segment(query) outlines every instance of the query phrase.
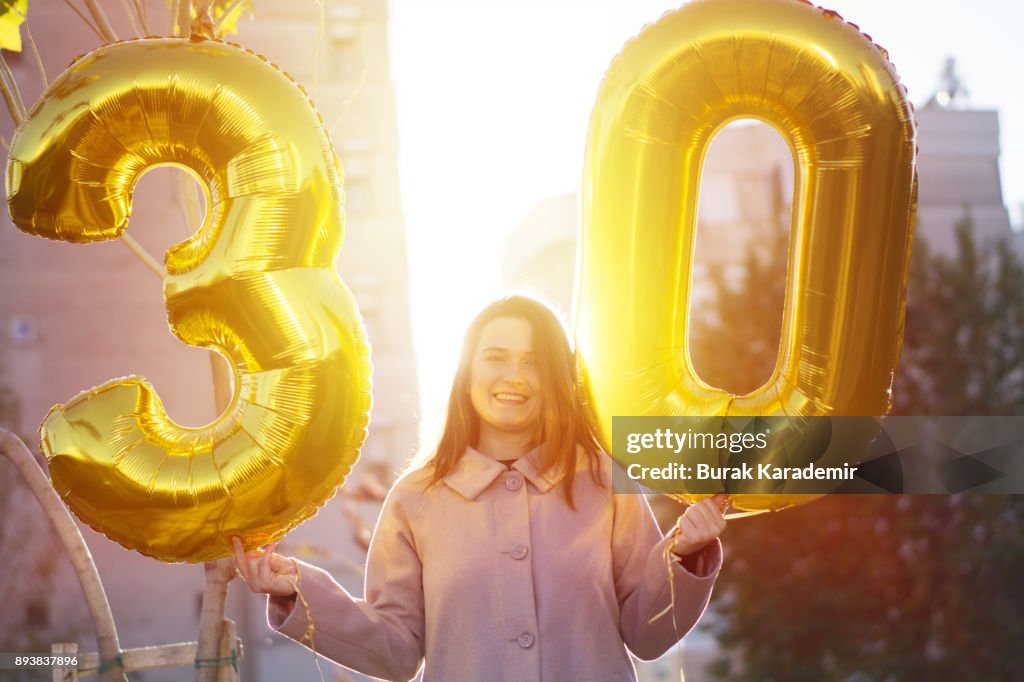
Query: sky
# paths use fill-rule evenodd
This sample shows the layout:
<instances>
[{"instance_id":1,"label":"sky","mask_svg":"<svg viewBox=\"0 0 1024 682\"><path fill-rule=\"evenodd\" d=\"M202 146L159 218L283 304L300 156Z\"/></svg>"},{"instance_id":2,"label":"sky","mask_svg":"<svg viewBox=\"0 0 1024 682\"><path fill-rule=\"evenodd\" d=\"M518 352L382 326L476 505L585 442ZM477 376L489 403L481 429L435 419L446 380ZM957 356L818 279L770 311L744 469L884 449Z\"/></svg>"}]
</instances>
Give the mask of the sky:
<instances>
[{"instance_id":1,"label":"sky","mask_svg":"<svg viewBox=\"0 0 1024 682\"><path fill-rule=\"evenodd\" d=\"M392 72L398 106L401 196L409 242L413 332L420 376L424 438L429 440L437 428L465 326L479 308L502 293L501 255L509 234L535 205L547 197L576 191L581 177L586 126L600 80L612 58L642 27L681 5L670 0L389 0L389 35ZM1020 46L1024 8L1004 0L948 0L938 3L915 0L832 0L823 6L834 10L886 48L914 105L922 105L934 91L945 57L954 56L972 108L997 109L1000 115L1004 199L1016 224L1024 197L1024 96L1016 75L1024 72L1024 47Z\"/></svg>"}]
</instances>

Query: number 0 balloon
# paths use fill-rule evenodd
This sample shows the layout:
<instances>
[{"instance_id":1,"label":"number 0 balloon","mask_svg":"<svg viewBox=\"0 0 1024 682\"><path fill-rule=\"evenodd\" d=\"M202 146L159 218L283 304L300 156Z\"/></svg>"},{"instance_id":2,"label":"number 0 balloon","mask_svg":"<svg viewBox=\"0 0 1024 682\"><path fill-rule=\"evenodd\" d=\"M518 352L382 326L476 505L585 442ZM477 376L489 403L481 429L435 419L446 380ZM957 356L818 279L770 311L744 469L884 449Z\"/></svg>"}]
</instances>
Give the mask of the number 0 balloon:
<instances>
[{"instance_id":1,"label":"number 0 balloon","mask_svg":"<svg viewBox=\"0 0 1024 682\"><path fill-rule=\"evenodd\" d=\"M715 416L736 415L884 415L890 407L892 383L900 352L916 198L915 133L911 107L885 52L840 16L798 0L696 0L645 29L613 62L601 87L590 124L582 199L582 227L575 335L590 394L589 410L605 445L610 445L613 415ZM687 346L694 241L702 162L712 138L726 123L739 118L757 118L771 125L787 140L794 156L797 177L785 308L778 363L768 383L749 395L736 396L703 383L692 368ZM779 508L796 502L784 496L753 496L736 502L742 509Z\"/></svg>"},{"instance_id":2,"label":"number 0 balloon","mask_svg":"<svg viewBox=\"0 0 1024 682\"><path fill-rule=\"evenodd\" d=\"M113 380L52 409L40 429L55 488L81 519L123 545L164 561L202 561L230 554L229 535L242 535L248 547L279 538L330 498L353 464L365 435L370 399L370 366L363 328L353 297L334 271L343 236L341 170L319 118L302 90L274 66L251 53L222 42L146 38L102 47L77 60L48 88L13 138L7 170L8 205L14 222L25 232L74 243L115 239L127 228L134 185L145 170L170 163L193 172L207 193L207 218L195 235L167 251L164 291L170 329L184 343L218 350L233 366L235 391L227 411L204 429L184 428L170 421L152 387L138 376Z\"/></svg>"}]
</instances>

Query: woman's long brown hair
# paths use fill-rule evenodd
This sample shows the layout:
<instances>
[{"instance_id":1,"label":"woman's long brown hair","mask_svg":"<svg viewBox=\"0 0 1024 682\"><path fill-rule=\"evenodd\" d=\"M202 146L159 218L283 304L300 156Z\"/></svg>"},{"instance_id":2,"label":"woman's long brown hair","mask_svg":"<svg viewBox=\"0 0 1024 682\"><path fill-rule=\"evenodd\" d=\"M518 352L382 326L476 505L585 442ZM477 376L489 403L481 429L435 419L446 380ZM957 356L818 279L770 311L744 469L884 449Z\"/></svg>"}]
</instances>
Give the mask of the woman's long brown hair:
<instances>
[{"instance_id":1,"label":"woman's long brown hair","mask_svg":"<svg viewBox=\"0 0 1024 682\"><path fill-rule=\"evenodd\" d=\"M466 332L448 403L444 427L437 448L428 461L433 467L432 485L440 481L452 471L468 447L477 447L480 435L480 419L471 402L470 391L472 361L483 327L495 318L510 317L526 320L531 326L531 338L541 385L539 393L541 400L538 431L534 445L545 444L538 465L541 474L549 472L562 477L564 496L570 508L575 509L572 492L577 461L577 446L581 447L589 459L595 483L599 481L598 469L600 446L586 419L577 391L577 377L575 360L564 326L555 313L545 304L528 296L516 294L504 297L488 305L474 318Z\"/></svg>"}]
</instances>

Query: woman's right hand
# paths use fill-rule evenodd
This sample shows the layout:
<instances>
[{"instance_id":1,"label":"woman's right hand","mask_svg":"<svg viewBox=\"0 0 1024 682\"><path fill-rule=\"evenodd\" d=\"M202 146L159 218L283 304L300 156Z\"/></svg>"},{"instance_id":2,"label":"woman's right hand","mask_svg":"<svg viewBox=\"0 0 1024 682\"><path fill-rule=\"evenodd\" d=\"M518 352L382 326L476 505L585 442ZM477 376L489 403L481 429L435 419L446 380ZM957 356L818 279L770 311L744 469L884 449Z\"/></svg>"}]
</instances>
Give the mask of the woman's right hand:
<instances>
[{"instance_id":1,"label":"woman's right hand","mask_svg":"<svg viewBox=\"0 0 1024 682\"><path fill-rule=\"evenodd\" d=\"M290 597L296 593L296 584L298 577L297 569L292 559L273 553L277 543L270 543L264 550L244 551L241 539L234 535L232 542L234 549L236 567L249 587L254 593L280 597Z\"/></svg>"}]
</instances>

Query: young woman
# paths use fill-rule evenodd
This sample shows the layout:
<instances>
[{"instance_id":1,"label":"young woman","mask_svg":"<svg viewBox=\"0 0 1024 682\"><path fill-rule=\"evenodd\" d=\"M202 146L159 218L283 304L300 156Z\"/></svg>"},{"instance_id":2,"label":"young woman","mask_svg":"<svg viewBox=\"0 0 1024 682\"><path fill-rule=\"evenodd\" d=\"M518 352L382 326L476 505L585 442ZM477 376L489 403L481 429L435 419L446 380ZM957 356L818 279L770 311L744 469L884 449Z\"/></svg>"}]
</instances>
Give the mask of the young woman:
<instances>
[{"instance_id":1,"label":"young woman","mask_svg":"<svg viewBox=\"0 0 1024 682\"><path fill-rule=\"evenodd\" d=\"M368 675L393 680L410 680L426 659L423 680L493 681L636 680L628 650L643 660L661 656L694 625L707 604L722 558L718 536L726 525L713 497L687 508L673 533L663 538L643 495L611 493L611 459L600 451L576 393L575 363L565 330L554 313L535 299L517 295L498 300L479 313L467 331L440 441L430 461L400 477L386 499L368 552L363 600L350 595L320 568L272 553L274 548L246 552L235 538L236 564L252 591L268 594L268 619L271 627L337 662Z\"/></svg>"}]
</instances>

